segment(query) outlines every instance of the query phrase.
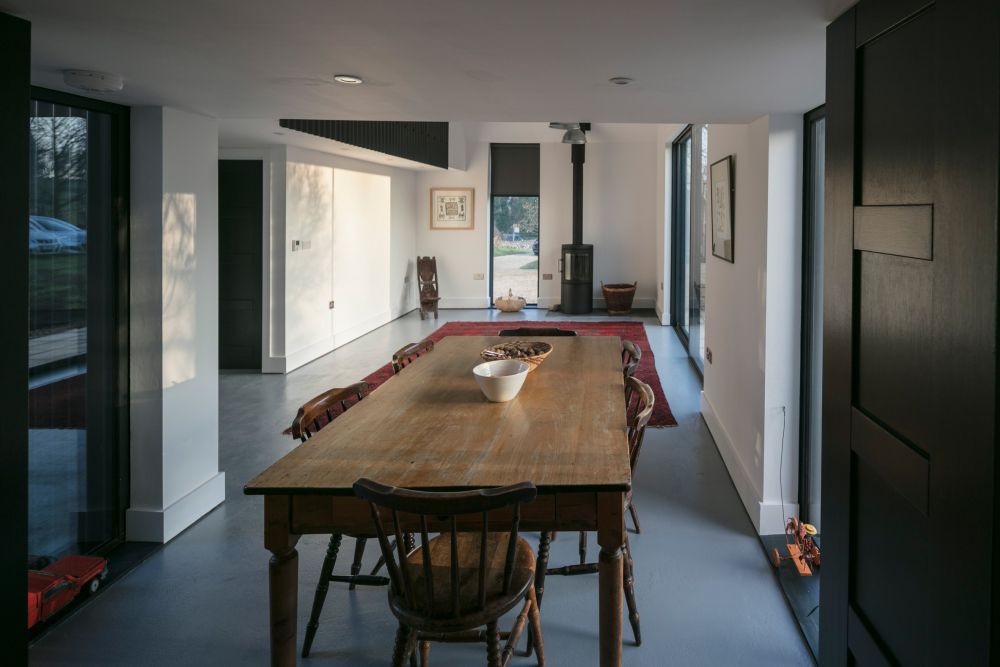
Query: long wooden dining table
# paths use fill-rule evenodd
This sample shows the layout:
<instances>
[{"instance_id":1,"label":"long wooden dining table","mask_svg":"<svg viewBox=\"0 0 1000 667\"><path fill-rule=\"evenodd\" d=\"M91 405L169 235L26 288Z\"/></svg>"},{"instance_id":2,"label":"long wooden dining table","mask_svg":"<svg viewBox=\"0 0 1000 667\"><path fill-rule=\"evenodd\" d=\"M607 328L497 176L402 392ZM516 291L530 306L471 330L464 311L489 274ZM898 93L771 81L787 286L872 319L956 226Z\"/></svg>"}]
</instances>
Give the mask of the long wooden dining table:
<instances>
[{"instance_id":1,"label":"long wooden dining table","mask_svg":"<svg viewBox=\"0 0 1000 667\"><path fill-rule=\"evenodd\" d=\"M422 490L447 491L500 486L531 480L538 489L537 499L522 508L521 528L527 531L596 531L599 546L599 664L604 667L621 665L622 591L624 534L623 495L631 486L624 408L620 339L616 337L592 336L545 338L554 348L542 365L529 374L519 395L508 403L488 403L471 373L485 347L510 338L454 336L446 339L248 483L243 492L264 497L264 545L271 553L269 571L271 664L279 667L296 664L298 568L296 544L302 534L375 535L369 506L353 495L352 486L358 478L369 478L385 484Z\"/></svg>"}]
</instances>

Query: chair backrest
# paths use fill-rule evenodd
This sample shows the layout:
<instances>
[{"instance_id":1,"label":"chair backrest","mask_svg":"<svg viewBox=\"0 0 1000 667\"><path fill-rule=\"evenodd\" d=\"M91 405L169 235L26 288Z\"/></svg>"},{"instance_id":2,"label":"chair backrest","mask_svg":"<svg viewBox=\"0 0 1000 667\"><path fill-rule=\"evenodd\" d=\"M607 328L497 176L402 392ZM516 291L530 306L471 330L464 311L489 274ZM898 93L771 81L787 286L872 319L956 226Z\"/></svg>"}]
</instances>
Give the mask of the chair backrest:
<instances>
[{"instance_id":1,"label":"chair backrest","mask_svg":"<svg viewBox=\"0 0 1000 667\"><path fill-rule=\"evenodd\" d=\"M396 351L392 356L392 365L394 374L398 373L413 361L425 353L433 351L434 347L434 341L427 339L416 343L411 343Z\"/></svg>"},{"instance_id":2,"label":"chair backrest","mask_svg":"<svg viewBox=\"0 0 1000 667\"><path fill-rule=\"evenodd\" d=\"M338 415L343 413L352 405L358 402L368 394L370 389L368 383L361 381L345 387L331 389L313 398L300 407L291 427L290 431L292 436L304 442L321 429Z\"/></svg>"},{"instance_id":3,"label":"chair backrest","mask_svg":"<svg viewBox=\"0 0 1000 667\"><path fill-rule=\"evenodd\" d=\"M540 337L567 336L576 336L577 332L570 330L565 330L552 327L524 327L522 328L501 330L498 336L509 337L529 337L533 336Z\"/></svg>"},{"instance_id":4,"label":"chair backrest","mask_svg":"<svg viewBox=\"0 0 1000 667\"><path fill-rule=\"evenodd\" d=\"M434 297L438 296L438 281L436 265L436 257L417 257L417 269L419 290L421 295L428 295Z\"/></svg>"},{"instance_id":5,"label":"chair backrest","mask_svg":"<svg viewBox=\"0 0 1000 667\"><path fill-rule=\"evenodd\" d=\"M535 499L538 490L531 482L525 482L503 487L462 492L424 492L387 486L367 479L360 479L352 486L356 495L369 502L374 526L390 577L392 592L406 607L429 617L442 616L435 609L446 609L445 617L456 618L481 611L487 603L487 544L490 531L489 512L509 508L514 509L508 527L508 539L503 572L502 593L509 593L514 570L521 505ZM461 561L458 550L458 518L462 516L464 532L479 532L478 594L470 606L463 607L460 594L462 587ZM412 530L420 534L423 558L422 567L423 591L417 589L416 575L408 565L403 534ZM429 548L431 526L450 538L450 553L446 563L432 563L433 549ZM448 590L435 590L433 570L449 567ZM416 519L414 527L402 525L401 513ZM390 525L395 542L395 552L386 532L386 525ZM443 605L435 603L435 595L451 597ZM383 517L383 510L388 511L389 517Z\"/></svg>"},{"instance_id":6,"label":"chair backrest","mask_svg":"<svg viewBox=\"0 0 1000 667\"><path fill-rule=\"evenodd\" d=\"M622 343L623 348L622 353L623 375L627 378L633 376L638 366L641 359L641 349L634 343L624 339Z\"/></svg>"},{"instance_id":7,"label":"chair backrest","mask_svg":"<svg viewBox=\"0 0 1000 667\"><path fill-rule=\"evenodd\" d=\"M631 468L634 472L638 459L646 427L651 417L655 401L653 391L649 385L633 377L625 378L626 386L626 402L627 436Z\"/></svg>"}]
</instances>

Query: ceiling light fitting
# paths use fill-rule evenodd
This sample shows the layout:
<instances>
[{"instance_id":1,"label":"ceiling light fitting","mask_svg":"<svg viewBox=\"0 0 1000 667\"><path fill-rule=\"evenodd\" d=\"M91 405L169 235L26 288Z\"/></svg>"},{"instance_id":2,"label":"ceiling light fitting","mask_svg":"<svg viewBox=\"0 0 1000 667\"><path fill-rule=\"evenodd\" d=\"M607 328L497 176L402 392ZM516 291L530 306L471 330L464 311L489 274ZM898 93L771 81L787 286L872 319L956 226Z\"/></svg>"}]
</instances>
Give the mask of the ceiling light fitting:
<instances>
[{"instance_id":1,"label":"ceiling light fitting","mask_svg":"<svg viewBox=\"0 0 1000 667\"><path fill-rule=\"evenodd\" d=\"M334 76L334 80L339 83L349 85L359 85L364 83L363 79L359 76L346 74L338 74Z\"/></svg>"},{"instance_id":2,"label":"ceiling light fitting","mask_svg":"<svg viewBox=\"0 0 1000 667\"><path fill-rule=\"evenodd\" d=\"M93 93L109 93L121 91L124 85L124 80L121 75L97 71L81 70L64 70L63 75L64 83L71 87Z\"/></svg>"},{"instance_id":3,"label":"ceiling light fitting","mask_svg":"<svg viewBox=\"0 0 1000 667\"><path fill-rule=\"evenodd\" d=\"M587 142L586 134L579 127L568 129L562 137L562 143L571 144L586 144Z\"/></svg>"},{"instance_id":4,"label":"ceiling light fitting","mask_svg":"<svg viewBox=\"0 0 1000 667\"><path fill-rule=\"evenodd\" d=\"M557 129L566 130L562 138L562 143L571 144L587 144L586 134L581 128L581 123L550 122L548 126L552 129Z\"/></svg>"},{"instance_id":5,"label":"ceiling light fitting","mask_svg":"<svg viewBox=\"0 0 1000 667\"><path fill-rule=\"evenodd\" d=\"M635 81L632 78L624 76L616 76L609 79L610 83L621 86L627 85Z\"/></svg>"}]
</instances>

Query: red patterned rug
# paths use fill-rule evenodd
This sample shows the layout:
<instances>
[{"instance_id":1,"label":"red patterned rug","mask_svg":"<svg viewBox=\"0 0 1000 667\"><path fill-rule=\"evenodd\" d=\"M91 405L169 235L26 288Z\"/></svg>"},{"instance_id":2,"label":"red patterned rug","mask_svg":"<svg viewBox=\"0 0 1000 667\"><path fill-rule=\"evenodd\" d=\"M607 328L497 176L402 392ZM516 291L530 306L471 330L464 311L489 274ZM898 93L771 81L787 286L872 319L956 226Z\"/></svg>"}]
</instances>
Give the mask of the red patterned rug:
<instances>
[{"instance_id":1,"label":"red patterned rug","mask_svg":"<svg viewBox=\"0 0 1000 667\"><path fill-rule=\"evenodd\" d=\"M636 343L641 350L642 356L635 375L640 380L650 385L654 393L655 401L654 409L648 425L652 427L668 427L677 425L663 391L655 366L654 356L645 333L644 325L640 322L614 321L584 322L535 322L517 321L516 323L508 322L451 322L444 325L427 337L436 343L448 336L460 335L467 336L496 336L501 329L516 327L520 328L541 327L575 330L579 335L614 336ZM393 375L391 364L387 364L363 379L374 389Z\"/></svg>"}]
</instances>

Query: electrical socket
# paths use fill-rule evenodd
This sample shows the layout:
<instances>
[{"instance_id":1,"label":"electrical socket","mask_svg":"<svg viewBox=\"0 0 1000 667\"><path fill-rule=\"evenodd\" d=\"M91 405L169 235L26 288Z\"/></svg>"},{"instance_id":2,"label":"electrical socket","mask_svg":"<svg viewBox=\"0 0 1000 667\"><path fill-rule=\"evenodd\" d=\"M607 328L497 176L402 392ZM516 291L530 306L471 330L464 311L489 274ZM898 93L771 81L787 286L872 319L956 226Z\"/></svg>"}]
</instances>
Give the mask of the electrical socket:
<instances>
[{"instance_id":1,"label":"electrical socket","mask_svg":"<svg viewBox=\"0 0 1000 667\"><path fill-rule=\"evenodd\" d=\"M542 275L542 279L545 280L552 280L553 278L553 274L549 273L543 273Z\"/></svg>"},{"instance_id":2,"label":"electrical socket","mask_svg":"<svg viewBox=\"0 0 1000 667\"><path fill-rule=\"evenodd\" d=\"M329 309L334 309L335 305L335 303L332 299L330 302L329 300Z\"/></svg>"},{"instance_id":3,"label":"electrical socket","mask_svg":"<svg viewBox=\"0 0 1000 667\"><path fill-rule=\"evenodd\" d=\"M474 273L473 275L473 279L476 280L484 280L484 274L482 273Z\"/></svg>"}]
</instances>

